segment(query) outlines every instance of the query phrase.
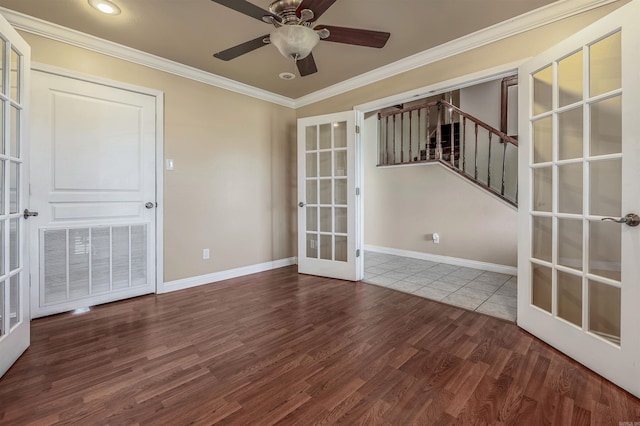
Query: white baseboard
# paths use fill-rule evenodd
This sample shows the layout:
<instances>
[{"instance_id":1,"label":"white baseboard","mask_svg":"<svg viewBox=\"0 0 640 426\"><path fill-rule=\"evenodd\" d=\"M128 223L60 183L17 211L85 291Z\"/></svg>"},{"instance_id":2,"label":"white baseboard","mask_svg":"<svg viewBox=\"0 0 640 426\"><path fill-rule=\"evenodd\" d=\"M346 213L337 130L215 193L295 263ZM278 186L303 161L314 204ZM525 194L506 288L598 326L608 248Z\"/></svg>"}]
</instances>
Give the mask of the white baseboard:
<instances>
[{"instance_id":1,"label":"white baseboard","mask_svg":"<svg viewBox=\"0 0 640 426\"><path fill-rule=\"evenodd\" d=\"M406 257L423 260L477 269L516 276L517 274L517 268L512 266L503 265L460 258L432 254L406 250L369 245L364 244L365 251L375 252Z\"/></svg>"},{"instance_id":2,"label":"white baseboard","mask_svg":"<svg viewBox=\"0 0 640 426\"><path fill-rule=\"evenodd\" d=\"M293 265L297 263L297 257L288 258L241 267L199 276L186 278L172 281L166 282L158 289L158 293L165 293L217 282L229 279L261 272Z\"/></svg>"}]
</instances>

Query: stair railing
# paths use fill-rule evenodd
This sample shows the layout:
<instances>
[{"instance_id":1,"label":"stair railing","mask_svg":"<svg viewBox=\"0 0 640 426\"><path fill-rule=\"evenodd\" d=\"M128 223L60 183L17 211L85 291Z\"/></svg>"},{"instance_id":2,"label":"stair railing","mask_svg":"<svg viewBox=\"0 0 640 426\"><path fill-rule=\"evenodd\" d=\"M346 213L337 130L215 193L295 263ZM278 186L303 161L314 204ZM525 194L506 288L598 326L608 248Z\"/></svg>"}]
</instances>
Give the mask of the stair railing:
<instances>
[{"instance_id":1,"label":"stair railing","mask_svg":"<svg viewBox=\"0 0 640 426\"><path fill-rule=\"evenodd\" d=\"M430 162L439 162L453 171L468 179L512 205L517 206L517 153L518 141L448 102L441 100L396 110L379 113L379 166L383 166ZM472 155L472 164L468 163L467 158ZM502 156L497 161L495 156ZM496 174L500 175L497 182Z\"/></svg>"}]
</instances>

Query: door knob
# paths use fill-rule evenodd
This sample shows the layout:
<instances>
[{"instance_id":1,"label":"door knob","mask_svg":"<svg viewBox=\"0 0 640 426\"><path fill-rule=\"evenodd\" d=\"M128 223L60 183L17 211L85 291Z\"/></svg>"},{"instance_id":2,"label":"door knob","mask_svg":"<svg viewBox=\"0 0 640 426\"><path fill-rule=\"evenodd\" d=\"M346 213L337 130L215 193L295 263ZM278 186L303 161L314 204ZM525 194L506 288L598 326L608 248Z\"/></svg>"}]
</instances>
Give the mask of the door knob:
<instances>
[{"instance_id":1,"label":"door knob","mask_svg":"<svg viewBox=\"0 0 640 426\"><path fill-rule=\"evenodd\" d=\"M154 208L155 207L155 203L151 202L147 202L146 204L145 202L145 208L150 209Z\"/></svg>"},{"instance_id":2,"label":"door knob","mask_svg":"<svg viewBox=\"0 0 640 426\"><path fill-rule=\"evenodd\" d=\"M28 219L30 217L34 217L38 216L38 212L32 212L27 209L25 209L23 213L23 215L24 219Z\"/></svg>"},{"instance_id":3,"label":"door knob","mask_svg":"<svg viewBox=\"0 0 640 426\"><path fill-rule=\"evenodd\" d=\"M301 208L305 206L305 203L303 202L299 202L298 206L301 207Z\"/></svg>"},{"instance_id":4,"label":"door knob","mask_svg":"<svg viewBox=\"0 0 640 426\"><path fill-rule=\"evenodd\" d=\"M605 221L611 221L622 224L625 224L629 226L634 227L640 225L640 216L634 213L630 213L625 216L625 217L618 219L610 217L603 218L600 220Z\"/></svg>"}]
</instances>

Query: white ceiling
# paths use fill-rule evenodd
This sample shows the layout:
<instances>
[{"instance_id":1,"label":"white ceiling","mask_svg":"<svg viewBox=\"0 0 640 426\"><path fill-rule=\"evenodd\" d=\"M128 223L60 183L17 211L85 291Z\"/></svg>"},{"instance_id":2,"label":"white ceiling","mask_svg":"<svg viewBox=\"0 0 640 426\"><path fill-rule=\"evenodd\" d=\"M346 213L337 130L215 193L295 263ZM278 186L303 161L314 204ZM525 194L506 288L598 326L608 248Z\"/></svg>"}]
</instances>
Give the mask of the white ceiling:
<instances>
[{"instance_id":1,"label":"white ceiling","mask_svg":"<svg viewBox=\"0 0 640 426\"><path fill-rule=\"evenodd\" d=\"M314 57L319 71L312 75L288 81L277 78L281 72L294 72L294 64L281 56L273 46L266 46L228 62L214 58L211 54L269 33L274 27L208 0L114 0L123 11L119 16L109 16L101 14L91 7L86 0L0 0L1 7L35 17L227 78L289 98L296 99L472 33L546 6L553 7L563 3L581 6L605 1L583 0L338 0L317 22L321 24L342 26L390 32L391 36L383 50L322 41L314 50ZM255 4L266 9L271 0L251 0Z\"/></svg>"}]
</instances>

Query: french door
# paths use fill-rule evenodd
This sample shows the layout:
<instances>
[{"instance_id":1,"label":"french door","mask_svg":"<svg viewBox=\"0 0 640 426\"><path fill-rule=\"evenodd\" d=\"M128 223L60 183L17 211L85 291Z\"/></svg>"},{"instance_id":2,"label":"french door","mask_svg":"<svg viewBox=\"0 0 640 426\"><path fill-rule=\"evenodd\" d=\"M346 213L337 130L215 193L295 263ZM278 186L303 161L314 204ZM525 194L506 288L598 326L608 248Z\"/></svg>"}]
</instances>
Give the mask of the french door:
<instances>
[{"instance_id":1,"label":"french door","mask_svg":"<svg viewBox=\"0 0 640 426\"><path fill-rule=\"evenodd\" d=\"M29 345L30 335L29 292L28 263L25 220L23 213L27 196L25 181L27 174L25 167L26 147L24 143L27 117L25 105L29 98L28 91L28 71L30 67L30 48L4 18L0 15L0 245L1 249L0 254L0 376L4 374Z\"/></svg>"},{"instance_id":2,"label":"french door","mask_svg":"<svg viewBox=\"0 0 640 426\"><path fill-rule=\"evenodd\" d=\"M359 252L357 241L356 219L358 211L357 195L356 138L355 111L298 119L298 268L300 273L324 276L355 281L360 279L362 257Z\"/></svg>"},{"instance_id":3,"label":"french door","mask_svg":"<svg viewBox=\"0 0 640 426\"><path fill-rule=\"evenodd\" d=\"M640 340L638 332L640 319L640 217L640 175L640 30L635 21L640 14L640 2L633 1L523 65L519 71L520 93L520 167L518 324L522 327L633 394L640 396Z\"/></svg>"}]
</instances>

